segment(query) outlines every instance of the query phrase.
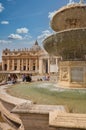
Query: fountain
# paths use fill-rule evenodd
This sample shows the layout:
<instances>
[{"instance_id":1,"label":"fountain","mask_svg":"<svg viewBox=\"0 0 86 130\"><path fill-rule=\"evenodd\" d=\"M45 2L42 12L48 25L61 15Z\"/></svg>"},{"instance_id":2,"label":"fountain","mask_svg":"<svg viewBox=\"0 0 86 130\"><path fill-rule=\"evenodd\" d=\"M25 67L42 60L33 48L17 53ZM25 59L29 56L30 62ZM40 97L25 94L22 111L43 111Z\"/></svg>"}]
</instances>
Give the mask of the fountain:
<instances>
[{"instance_id":1,"label":"fountain","mask_svg":"<svg viewBox=\"0 0 86 130\"><path fill-rule=\"evenodd\" d=\"M48 37L43 41L43 45L45 49L48 53L56 56L60 56L62 57L61 60L58 65L59 67L59 78L58 82L61 86L68 87L75 87L80 88L78 87L85 88L86 86L86 5L85 5L83 0L82 0L78 3L75 3L71 1L71 3L63 7L57 11L56 12L53 17L51 21L51 26L54 31L56 31L56 33Z\"/></svg>"},{"instance_id":2,"label":"fountain","mask_svg":"<svg viewBox=\"0 0 86 130\"><path fill-rule=\"evenodd\" d=\"M69 0L71 4L69 4L66 6L57 11L53 17L51 22L51 26L57 33L47 38L43 41L44 47L50 55L51 54L63 57L60 59L62 59L59 63L59 84L68 87L81 87L85 88L86 86L86 34L86 5L83 4L83 0L80 1L80 3L74 3L73 0ZM69 112L69 110L66 106L60 105L48 105L36 104L36 102L28 101L15 98L5 94L6 85L1 87L0 99L1 103L0 104L0 109L4 118L13 126L15 126L17 130L19 129L22 130L85 130L86 128L86 114L82 113L73 113L72 108ZM41 83L41 86L40 85L38 86L37 83L34 83L37 87L47 87L46 85ZM21 92L23 95L25 91L25 86L24 85L24 89L22 93L19 89L19 92L17 88L17 93L18 91L20 96ZM41 95L41 96L37 96L39 100L42 96L43 93L43 89L42 88ZM75 104L74 97L74 90L72 94L70 91L70 93L73 97L73 101ZM78 98L76 98L76 103L80 106ZM46 90L47 96L49 92L45 89L44 94ZM83 105L85 109L86 104L84 103ZM66 99L62 92L64 100ZM81 102L83 103L83 98L81 98ZM29 88L33 89L31 85ZM81 88L79 94L81 95ZM78 92L76 88L76 93ZM84 91L86 89L83 89L83 93ZM70 98L68 97L68 98L70 102ZM53 90L56 87L54 86ZM53 97L53 94L50 95ZM76 106L73 103L74 107ZM56 98L56 94L55 92L55 96ZM62 101L62 97L61 95L61 99ZM58 102L57 97L56 100ZM28 88L28 87L27 85L26 88ZM44 98L46 99L45 95ZM49 88L51 88L50 85ZM13 87L14 88L17 86ZM36 89L38 92L37 88ZM51 103L51 98L50 101ZM18 116L17 118L15 117Z\"/></svg>"}]
</instances>

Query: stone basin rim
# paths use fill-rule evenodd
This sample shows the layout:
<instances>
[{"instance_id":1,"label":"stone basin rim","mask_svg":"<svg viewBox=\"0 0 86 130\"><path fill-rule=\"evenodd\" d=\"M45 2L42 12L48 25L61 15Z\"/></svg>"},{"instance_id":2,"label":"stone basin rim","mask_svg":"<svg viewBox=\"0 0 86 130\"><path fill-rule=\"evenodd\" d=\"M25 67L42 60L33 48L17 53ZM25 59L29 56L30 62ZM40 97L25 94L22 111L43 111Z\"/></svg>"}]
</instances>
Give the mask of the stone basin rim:
<instances>
[{"instance_id":1,"label":"stone basin rim","mask_svg":"<svg viewBox=\"0 0 86 130\"><path fill-rule=\"evenodd\" d=\"M86 31L86 27L82 28L77 28L69 29L57 32L49 36L43 40L43 45L45 41L51 37L58 35L62 33L73 31L81 31L79 30L84 31Z\"/></svg>"},{"instance_id":2,"label":"stone basin rim","mask_svg":"<svg viewBox=\"0 0 86 130\"><path fill-rule=\"evenodd\" d=\"M86 7L86 4L78 3L74 3L72 4L66 5L62 7L58 10L56 12L54 15L55 15L60 12L67 9L71 8L80 7Z\"/></svg>"},{"instance_id":3,"label":"stone basin rim","mask_svg":"<svg viewBox=\"0 0 86 130\"><path fill-rule=\"evenodd\" d=\"M84 14L84 15L83 17L82 13L79 13L80 8L81 10L83 8L84 9L85 8L86 9L86 4L77 3L73 3L75 4L66 5L58 10L55 11L55 13L52 18L50 22L50 25L53 30L57 32L64 29L68 29L69 27L62 27L62 23L63 23L63 26L65 21L64 20L68 18L72 19L71 18L70 14L70 10L73 11L73 15L75 16L71 16L75 19L76 19L80 18L76 15L76 13L78 11L79 15L82 17L79 19L82 19L85 15L86 13L86 11L83 10ZM85 27L86 25L85 23L85 25L81 24L80 27ZM79 9L79 10L77 10L76 9L74 14L74 8ZM59 19L59 17L61 21L62 20L64 21L60 23L58 22L60 22ZM66 13L66 16L62 15ZM79 27L78 24L77 27ZM71 27L72 29L73 27L74 26Z\"/></svg>"},{"instance_id":4,"label":"stone basin rim","mask_svg":"<svg viewBox=\"0 0 86 130\"><path fill-rule=\"evenodd\" d=\"M84 51L86 54L86 26L85 28L81 28L69 29L63 31L57 32L54 34L53 34L45 39L43 42L43 45L46 51L50 54L56 55L57 56L61 56L61 54L65 51L69 50L72 51L77 51L75 52L79 53L79 48L80 48L79 46L83 45L84 50L82 50L84 55ZM72 50L71 48L72 46Z\"/></svg>"}]
</instances>

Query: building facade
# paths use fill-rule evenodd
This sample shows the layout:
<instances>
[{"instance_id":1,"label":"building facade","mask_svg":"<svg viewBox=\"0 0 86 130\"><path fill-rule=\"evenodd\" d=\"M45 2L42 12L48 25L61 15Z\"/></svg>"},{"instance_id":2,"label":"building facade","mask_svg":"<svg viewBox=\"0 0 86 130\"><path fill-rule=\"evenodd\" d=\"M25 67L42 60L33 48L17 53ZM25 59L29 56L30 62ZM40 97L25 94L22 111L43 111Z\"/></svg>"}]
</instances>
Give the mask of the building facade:
<instances>
[{"instance_id":1,"label":"building facade","mask_svg":"<svg viewBox=\"0 0 86 130\"><path fill-rule=\"evenodd\" d=\"M27 48L15 50L11 51L12 50L5 48L7 49L3 50L2 55L2 71L9 72L24 73L37 73L41 74L48 73L56 71L58 62L58 57L55 57L54 55L53 59L51 55L50 57L49 54L43 49L39 46L37 40L34 45L29 49ZM50 69L53 68L55 69ZM56 70L55 68L56 66Z\"/></svg>"}]
</instances>

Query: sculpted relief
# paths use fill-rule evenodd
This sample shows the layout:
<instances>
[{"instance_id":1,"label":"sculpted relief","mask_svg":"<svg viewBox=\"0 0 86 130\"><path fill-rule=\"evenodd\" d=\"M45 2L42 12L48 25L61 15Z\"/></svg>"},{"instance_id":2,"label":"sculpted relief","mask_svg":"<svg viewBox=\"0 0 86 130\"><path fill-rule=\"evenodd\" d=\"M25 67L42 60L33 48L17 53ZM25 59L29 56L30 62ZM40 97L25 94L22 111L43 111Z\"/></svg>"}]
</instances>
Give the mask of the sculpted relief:
<instances>
[{"instance_id":1,"label":"sculpted relief","mask_svg":"<svg viewBox=\"0 0 86 130\"><path fill-rule=\"evenodd\" d=\"M66 19L66 22L67 26L71 27L75 27L80 24L80 19L78 19L74 18L76 19L72 18L70 19Z\"/></svg>"},{"instance_id":2,"label":"sculpted relief","mask_svg":"<svg viewBox=\"0 0 86 130\"><path fill-rule=\"evenodd\" d=\"M68 79L68 68L66 67L62 68L61 69L61 74L60 72L61 76L61 81L68 81L69 77Z\"/></svg>"}]
</instances>

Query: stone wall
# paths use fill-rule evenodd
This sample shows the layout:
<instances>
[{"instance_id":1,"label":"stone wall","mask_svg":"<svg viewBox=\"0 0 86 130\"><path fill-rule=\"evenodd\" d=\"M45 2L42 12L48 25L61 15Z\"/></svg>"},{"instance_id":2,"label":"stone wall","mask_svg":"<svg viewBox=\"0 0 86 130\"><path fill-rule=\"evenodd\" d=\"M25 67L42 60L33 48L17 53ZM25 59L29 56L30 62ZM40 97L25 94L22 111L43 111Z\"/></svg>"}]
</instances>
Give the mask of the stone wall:
<instances>
[{"instance_id":1,"label":"stone wall","mask_svg":"<svg viewBox=\"0 0 86 130\"><path fill-rule=\"evenodd\" d=\"M22 114L19 114L21 118L21 119L23 122L23 123L25 130L54 130L50 128L49 127L48 123L49 117L49 115L47 114L42 114L38 113L40 114L36 113L31 113L25 114L26 113Z\"/></svg>"},{"instance_id":2,"label":"stone wall","mask_svg":"<svg viewBox=\"0 0 86 130\"><path fill-rule=\"evenodd\" d=\"M79 130L86 129L86 114L72 113L67 113L63 112L65 113L58 111L60 112L56 111L53 111L49 113L49 125L53 127L58 127L56 128L60 127L61 129L61 127L74 130L76 129ZM63 128L62 130L64 130Z\"/></svg>"},{"instance_id":3,"label":"stone wall","mask_svg":"<svg viewBox=\"0 0 86 130\"><path fill-rule=\"evenodd\" d=\"M60 127L53 125L52 127L49 123L49 114L42 114L38 113L40 114L36 113L38 114L34 113L25 113L21 114L22 113L19 114L24 126L24 129L27 130L84 130L81 128L76 128L62 127L60 125Z\"/></svg>"},{"instance_id":4,"label":"stone wall","mask_svg":"<svg viewBox=\"0 0 86 130\"><path fill-rule=\"evenodd\" d=\"M21 120L19 119L18 115L10 113L11 112L7 110L1 102L0 103L0 110L2 117L4 120L6 122L11 125L11 126L17 130L21 128L22 128L21 130L23 130L23 125L22 124Z\"/></svg>"},{"instance_id":5,"label":"stone wall","mask_svg":"<svg viewBox=\"0 0 86 130\"><path fill-rule=\"evenodd\" d=\"M18 114L20 116L20 120L21 119L24 126L25 130L81 130L86 129L86 114L80 114L72 113L68 113L68 111L64 106L54 105L41 105L33 104L23 103L25 104L20 104L20 105L15 107L12 111L12 112Z\"/></svg>"},{"instance_id":6,"label":"stone wall","mask_svg":"<svg viewBox=\"0 0 86 130\"><path fill-rule=\"evenodd\" d=\"M83 88L86 88L86 61L60 61L59 64L59 84L65 87L70 87L75 88L73 87L81 88L79 87Z\"/></svg>"},{"instance_id":7,"label":"stone wall","mask_svg":"<svg viewBox=\"0 0 86 130\"><path fill-rule=\"evenodd\" d=\"M0 101L7 110L11 111L15 106L15 105L11 103L0 99Z\"/></svg>"}]
</instances>

